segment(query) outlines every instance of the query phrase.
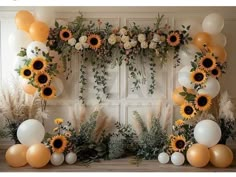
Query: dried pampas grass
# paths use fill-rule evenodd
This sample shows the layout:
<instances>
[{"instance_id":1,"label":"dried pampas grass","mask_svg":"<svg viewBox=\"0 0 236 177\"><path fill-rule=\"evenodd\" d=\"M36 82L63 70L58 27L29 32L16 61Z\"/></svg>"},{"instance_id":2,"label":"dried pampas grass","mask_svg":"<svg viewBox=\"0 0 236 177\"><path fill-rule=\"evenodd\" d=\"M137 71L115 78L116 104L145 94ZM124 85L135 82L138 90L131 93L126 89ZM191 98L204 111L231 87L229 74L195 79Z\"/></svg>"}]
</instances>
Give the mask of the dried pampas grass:
<instances>
[{"instance_id":1,"label":"dried pampas grass","mask_svg":"<svg viewBox=\"0 0 236 177\"><path fill-rule=\"evenodd\" d=\"M221 95L219 105L219 118L224 119L227 121L233 121L235 120L234 113L234 106L229 96L227 91L226 91L222 94Z\"/></svg>"}]
</instances>

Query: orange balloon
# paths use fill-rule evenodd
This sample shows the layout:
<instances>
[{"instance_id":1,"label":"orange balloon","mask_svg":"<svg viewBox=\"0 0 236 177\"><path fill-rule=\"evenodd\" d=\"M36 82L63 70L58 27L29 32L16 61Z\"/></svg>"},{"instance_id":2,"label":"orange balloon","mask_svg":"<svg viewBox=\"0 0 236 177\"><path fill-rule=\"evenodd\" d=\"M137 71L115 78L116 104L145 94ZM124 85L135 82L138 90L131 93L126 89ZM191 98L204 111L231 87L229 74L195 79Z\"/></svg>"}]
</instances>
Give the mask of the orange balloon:
<instances>
[{"instance_id":1,"label":"orange balloon","mask_svg":"<svg viewBox=\"0 0 236 177\"><path fill-rule=\"evenodd\" d=\"M219 45L212 45L214 46L209 46L209 48L210 52L211 52L217 57L217 61L221 63L222 65L226 60L227 54L225 48Z\"/></svg>"},{"instance_id":2,"label":"orange balloon","mask_svg":"<svg viewBox=\"0 0 236 177\"><path fill-rule=\"evenodd\" d=\"M204 32L200 32L196 34L193 40L193 43L200 49L204 48L204 46L203 48L204 44L208 46L212 43L212 38L208 33Z\"/></svg>"},{"instance_id":3,"label":"orange balloon","mask_svg":"<svg viewBox=\"0 0 236 177\"><path fill-rule=\"evenodd\" d=\"M36 22L32 23L29 29L29 33L32 39L36 41L45 42L46 42L49 34L49 28L47 24L43 22L39 21L34 21Z\"/></svg>"},{"instance_id":4,"label":"orange balloon","mask_svg":"<svg viewBox=\"0 0 236 177\"><path fill-rule=\"evenodd\" d=\"M173 93L172 95L172 99L175 104L180 106L181 105L185 102L184 96L182 96L178 93L183 92L184 92L182 85L181 87L176 88ZM196 92L192 89L187 89L187 92L190 93L194 94Z\"/></svg>"},{"instance_id":5,"label":"orange balloon","mask_svg":"<svg viewBox=\"0 0 236 177\"><path fill-rule=\"evenodd\" d=\"M226 168L226 167L230 166L233 161L233 153L231 149L225 145L221 144L218 144L214 146L209 149L210 155L210 162L216 167L222 168Z\"/></svg>"},{"instance_id":6,"label":"orange balloon","mask_svg":"<svg viewBox=\"0 0 236 177\"><path fill-rule=\"evenodd\" d=\"M11 146L7 151L5 155L5 158L8 164L13 167L21 167L26 165L27 163L26 158L26 154L28 147L25 145L20 144L16 144L16 145Z\"/></svg>"},{"instance_id":7,"label":"orange balloon","mask_svg":"<svg viewBox=\"0 0 236 177\"><path fill-rule=\"evenodd\" d=\"M23 89L26 93L31 95L35 94L35 93L37 90L38 89L30 84L25 83L24 85L23 83Z\"/></svg>"},{"instance_id":8,"label":"orange balloon","mask_svg":"<svg viewBox=\"0 0 236 177\"><path fill-rule=\"evenodd\" d=\"M29 32L30 25L35 21L34 17L33 16L30 12L23 10L21 11L20 11L16 14L15 19L16 25L18 28L27 32Z\"/></svg>"},{"instance_id":9,"label":"orange balloon","mask_svg":"<svg viewBox=\"0 0 236 177\"><path fill-rule=\"evenodd\" d=\"M35 168L40 168L46 166L50 160L51 156L51 154L48 148L43 144L35 144L31 146L30 146L26 154L26 158L29 165Z\"/></svg>"},{"instance_id":10,"label":"orange balloon","mask_svg":"<svg viewBox=\"0 0 236 177\"><path fill-rule=\"evenodd\" d=\"M210 154L208 149L205 145L199 144L195 144L193 145L188 149L187 154L187 159L190 164L195 167L203 167L207 165L210 159Z\"/></svg>"}]
</instances>

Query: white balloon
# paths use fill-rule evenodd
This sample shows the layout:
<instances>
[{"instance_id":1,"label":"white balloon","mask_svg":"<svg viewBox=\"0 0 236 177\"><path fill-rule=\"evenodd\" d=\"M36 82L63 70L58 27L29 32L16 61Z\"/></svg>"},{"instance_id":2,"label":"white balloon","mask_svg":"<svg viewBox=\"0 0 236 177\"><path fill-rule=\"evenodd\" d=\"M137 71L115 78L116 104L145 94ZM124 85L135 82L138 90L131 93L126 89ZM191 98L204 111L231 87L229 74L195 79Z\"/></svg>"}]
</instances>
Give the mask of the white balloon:
<instances>
[{"instance_id":1,"label":"white balloon","mask_svg":"<svg viewBox=\"0 0 236 177\"><path fill-rule=\"evenodd\" d=\"M199 49L195 46L193 44L189 44L181 48L179 52L179 56L181 59L181 64L185 66L188 65L192 64L191 63L191 60L192 62L195 58L195 56L196 52L200 52L200 49Z\"/></svg>"},{"instance_id":2,"label":"white balloon","mask_svg":"<svg viewBox=\"0 0 236 177\"><path fill-rule=\"evenodd\" d=\"M16 56L14 60L14 69L18 69L23 67L25 63L25 60L23 60L28 58L24 57Z\"/></svg>"},{"instance_id":3,"label":"white balloon","mask_svg":"<svg viewBox=\"0 0 236 177\"><path fill-rule=\"evenodd\" d=\"M211 120L203 120L199 122L198 122L194 129L194 137L199 144L202 144L208 147L211 147L217 144L219 141L221 137L221 130L218 124L215 122Z\"/></svg>"},{"instance_id":4,"label":"white balloon","mask_svg":"<svg viewBox=\"0 0 236 177\"><path fill-rule=\"evenodd\" d=\"M165 164L169 162L169 155L167 153L163 152L158 155L158 160L160 163Z\"/></svg>"},{"instance_id":5,"label":"white balloon","mask_svg":"<svg viewBox=\"0 0 236 177\"><path fill-rule=\"evenodd\" d=\"M179 84L187 88L193 89L195 87L193 86L195 85L191 84L190 75L190 71L192 67L189 65L188 65L184 67L180 70L179 69L178 76L178 80Z\"/></svg>"},{"instance_id":6,"label":"white balloon","mask_svg":"<svg viewBox=\"0 0 236 177\"><path fill-rule=\"evenodd\" d=\"M220 33L216 35L214 35L212 36L213 42L213 44L223 46L221 47L225 47L227 43L227 40L225 35L221 33Z\"/></svg>"},{"instance_id":7,"label":"white balloon","mask_svg":"<svg viewBox=\"0 0 236 177\"><path fill-rule=\"evenodd\" d=\"M38 56L43 56L43 52L47 54L49 51L47 47L44 43L38 41L35 41L31 42L28 46L26 51L27 55L27 57L31 59ZM37 49L41 50L39 51L35 50Z\"/></svg>"},{"instance_id":8,"label":"white balloon","mask_svg":"<svg viewBox=\"0 0 236 177\"><path fill-rule=\"evenodd\" d=\"M212 13L208 15L207 15L204 19L202 23L202 25L203 31L213 35L220 33L224 26L224 18L220 15L216 13Z\"/></svg>"},{"instance_id":9,"label":"white balloon","mask_svg":"<svg viewBox=\"0 0 236 177\"><path fill-rule=\"evenodd\" d=\"M30 146L34 144L41 143L45 135L45 129L43 125L42 125L40 121L33 119L29 119L23 122L22 122L18 128L17 133L17 137L20 142L25 145Z\"/></svg>"},{"instance_id":10,"label":"white balloon","mask_svg":"<svg viewBox=\"0 0 236 177\"><path fill-rule=\"evenodd\" d=\"M185 158L183 154L179 152L174 152L171 156L171 162L175 165L179 166L183 164L185 162Z\"/></svg>"},{"instance_id":11,"label":"white balloon","mask_svg":"<svg viewBox=\"0 0 236 177\"><path fill-rule=\"evenodd\" d=\"M72 152L71 152L67 154L65 158L66 163L70 164L74 164L77 160L77 156L76 153Z\"/></svg>"},{"instance_id":12,"label":"white balloon","mask_svg":"<svg viewBox=\"0 0 236 177\"><path fill-rule=\"evenodd\" d=\"M37 14L35 15L37 20L41 21L47 24L51 27L54 27L55 19L55 13L54 8L50 7L37 7L35 13Z\"/></svg>"},{"instance_id":13,"label":"white balloon","mask_svg":"<svg viewBox=\"0 0 236 177\"><path fill-rule=\"evenodd\" d=\"M9 46L13 53L18 54L20 52L21 48L27 48L27 47L32 41L31 37L30 36L27 32L17 29L19 30L14 31L13 33L9 35L8 42Z\"/></svg>"},{"instance_id":14,"label":"white balloon","mask_svg":"<svg viewBox=\"0 0 236 177\"><path fill-rule=\"evenodd\" d=\"M203 88L199 90L198 91L199 94L207 94L213 98L217 96L220 91L220 86L219 82L216 78L209 76L205 84L206 86Z\"/></svg>"},{"instance_id":15,"label":"white balloon","mask_svg":"<svg viewBox=\"0 0 236 177\"><path fill-rule=\"evenodd\" d=\"M64 161L64 154L63 153L59 153L56 152L52 153L50 161L54 166L58 166L62 164Z\"/></svg>"},{"instance_id":16,"label":"white balloon","mask_svg":"<svg viewBox=\"0 0 236 177\"><path fill-rule=\"evenodd\" d=\"M56 88L56 95L57 97L61 95L63 93L64 89L64 85L61 79L57 77L54 77L52 81L52 85Z\"/></svg>"}]
</instances>

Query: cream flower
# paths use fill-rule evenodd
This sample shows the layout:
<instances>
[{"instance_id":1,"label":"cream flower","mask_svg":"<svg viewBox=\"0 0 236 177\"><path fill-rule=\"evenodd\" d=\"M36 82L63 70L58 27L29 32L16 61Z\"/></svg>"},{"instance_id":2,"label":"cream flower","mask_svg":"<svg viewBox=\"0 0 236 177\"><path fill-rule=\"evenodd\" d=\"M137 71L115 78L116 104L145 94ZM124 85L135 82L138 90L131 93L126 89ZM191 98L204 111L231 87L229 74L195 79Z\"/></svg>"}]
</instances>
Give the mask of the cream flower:
<instances>
[{"instance_id":1,"label":"cream flower","mask_svg":"<svg viewBox=\"0 0 236 177\"><path fill-rule=\"evenodd\" d=\"M146 39L146 35L144 34L139 34L138 37L138 41L141 43L145 41Z\"/></svg>"},{"instance_id":2,"label":"cream flower","mask_svg":"<svg viewBox=\"0 0 236 177\"><path fill-rule=\"evenodd\" d=\"M124 44L124 48L127 49L131 49L132 47L130 42L125 42Z\"/></svg>"},{"instance_id":3,"label":"cream flower","mask_svg":"<svg viewBox=\"0 0 236 177\"><path fill-rule=\"evenodd\" d=\"M119 42L121 41L121 37L120 36L116 36L116 41Z\"/></svg>"},{"instance_id":4,"label":"cream flower","mask_svg":"<svg viewBox=\"0 0 236 177\"><path fill-rule=\"evenodd\" d=\"M133 39L132 39L130 43L132 47L135 47L137 45L137 41Z\"/></svg>"},{"instance_id":5,"label":"cream flower","mask_svg":"<svg viewBox=\"0 0 236 177\"><path fill-rule=\"evenodd\" d=\"M83 48L89 48L89 44L87 43L82 43Z\"/></svg>"},{"instance_id":6,"label":"cream flower","mask_svg":"<svg viewBox=\"0 0 236 177\"><path fill-rule=\"evenodd\" d=\"M116 42L116 35L115 34L111 34L108 39L108 43L112 45L114 45Z\"/></svg>"},{"instance_id":7,"label":"cream flower","mask_svg":"<svg viewBox=\"0 0 236 177\"><path fill-rule=\"evenodd\" d=\"M85 44L87 40L87 36L82 36L79 38L79 42L83 44L84 42Z\"/></svg>"},{"instance_id":8,"label":"cream flower","mask_svg":"<svg viewBox=\"0 0 236 177\"><path fill-rule=\"evenodd\" d=\"M154 33L152 41L153 40L155 42L159 42L161 37L159 36L161 35L155 34Z\"/></svg>"},{"instance_id":9,"label":"cream flower","mask_svg":"<svg viewBox=\"0 0 236 177\"><path fill-rule=\"evenodd\" d=\"M160 35L160 41L163 42L166 40L166 37L162 35L161 37Z\"/></svg>"},{"instance_id":10,"label":"cream flower","mask_svg":"<svg viewBox=\"0 0 236 177\"><path fill-rule=\"evenodd\" d=\"M121 35L127 35L127 30L125 28L121 28L119 32L120 34Z\"/></svg>"},{"instance_id":11,"label":"cream flower","mask_svg":"<svg viewBox=\"0 0 236 177\"><path fill-rule=\"evenodd\" d=\"M157 43L156 42L152 42L149 44L149 48L152 49L156 49L157 45Z\"/></svg>"},{"instance_id":12,"label":"cream flower","mask_svg":"<svg viewBox=\"0 0 236 177\"><path fill-rule=\"evenodd\" d=\"M72 46L74 46L76 43L76 39L75 38L71 38L68 40L68 44Z\"/></svg>"},{"instance_id":13,"label":"cream flower","mask_svg":"<svg viewBox=\"0 0 236 177\"><path fill-rule=\"evenodd\" d=\"M148 43L145 41L141 43L141 48L146 49L148 47Z\"/></svg>"},{"instance_id":14,"label":"cream flower","mask_svg":"<svg viewBox=\"0 0 236 177\"><path fill-rule=\"evenodd\" d=\"M83 49L83 45L80 43L76 43L75 48L78 50L82 50Z\"/></svg>"},{"instance_id":15,"label":"cream flower","mask_svg":"<svg viewBox=\"0 0 236 177\"><path fill-rule=\"evenodd\" d=\"M122 35L124 36L121 37L121 41L124 43L129 42L129 36Z\"/></svg>"}]
</instances>

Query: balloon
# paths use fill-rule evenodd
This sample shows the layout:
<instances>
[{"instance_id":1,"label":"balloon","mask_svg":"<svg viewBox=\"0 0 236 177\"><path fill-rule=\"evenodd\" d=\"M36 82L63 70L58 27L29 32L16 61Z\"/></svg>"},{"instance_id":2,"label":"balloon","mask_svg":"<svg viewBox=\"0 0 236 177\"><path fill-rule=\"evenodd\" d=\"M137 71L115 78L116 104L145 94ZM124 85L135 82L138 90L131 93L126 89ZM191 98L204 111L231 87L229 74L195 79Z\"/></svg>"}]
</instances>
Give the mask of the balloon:
<instances>
[{"instance_id":1,"label":"balloon","mask_svg":"<svg viewBox=\"0 0 236 177\"><path fill-rule=\"evenodd\" d=\"M211 76L209 76L205 84L205 87L201 89L198 90L198 93L201 94L208 94L208 95L212 97L210 98L215 98L218 94L220 90L220 86L219 81L215 78Z\"/></svg>"},{"instance_id":2,"label":"balloon","mask_svg":"<svg viewBox=\"0 0 236 177\"><path fill-rule=\"evenodd\" d=\"M225 49L223 49L225 48L219 45L215 45L213 46L209 46L209 50L217 57L217 62L220 62L222 65L226 60L227 54Z\"/></svg>"},{"instance_id":3,"label":"balloon","mask_svg":"<svg viewBox=\"0 0 236 177\"><path fill-rule=\"evenodd\" d=\"M50 161L54 166L58 166L62 164L64 161L64 154L63 153L59 153L56 152L52 153Z\"/></svg>"},{"instance_id":4,"label":"balloon","mask_svg":"<svg viewBox=\"0 0 236 177\"><path fill-rule=\"evenodd\" d=\"M13 52L16 54L18 54L20 52L21 48L27 48L28 44L29 44L33 41L32 40L29 35L29 34L24 31L21 30L17 30L15 31L11 34L10 35L8 39L8 43L11 50Z\"/></svg>"},{"instance_id":5,"label":"balloon","mask_svg":"<svg viewBox=\"0 0 236 177\"><path fill-rule=\"evenodd\" d=\"M24 92L30 95L34 95L37 90L37 88L33 86L32 85L27 83L28 82L24 82L22 87L23 87Z\"/></svg>"},{"instance_id":6,"label":"balloon","mask_svg":"<svg viewBox=\"0 0 236 177\"><path fill-rule=\"evenodd\" d=\"M207 33L204 32L200 32L198 33L194 36L193 43L195 45L200 49L204 48L203 44L204 45L205 45L209 46L212 42L212 37Z\"/></svg>"},{"instance_id":7,"label":"balloon","mask_svg":"<svg viewBox=\"0 0 236 177\"><path fill-rule=\"evenodd\" d=\"M202 31L202 28L201 23L196 21L192 19L189 19L185 20L182 24L181 22L181 26L184 25L186 27L190 25L189 35L191 36L195 36L197 33ZM181 29L182 31L182 28L178 28Z\"/></svg>"},{"instance_id":8,"label":"balloon","mask_svg":"<svg viewBox=\"0 0 236 177\"><path fill-rule=\"evenodd\" d=\"M183 164L185 162L185 158L183 154L179 152L174 152L171 156L171 162L175 165L179 166Z\"/></svg>"},{"instance_id":9,"label":"balloon","mask_svg":"<svg viewBox=\"0 0 236 177\"><path fill-rule=\"evenodd\" d=\"M26 157L27 161L31 167L38 168L45 167L43 166L47 165L50 160L51 156L51 154L48 148L43 144L35 144L31 146L30 146L28 150L27 149Z\"/></svg>"},{"instance_id":10,"label":"balloon","mask_svg":"<svg viewBox=\"0 0 236 177\"><path fill-rule=\"evenodd\" d=\"M57 77L54 77L52 81L52 85L56 88L56 95L57 97L61 95L63 93L64 89L64 87L63 83L61 79Z\"/></svg>"},{"instance_id":11,"label":"balloon","mask_svg":"<svg viewBox=\"0 0 236 177\"><path fill-rule=\"evenodd\" d=\"M21 143L29 146L37 143L41 143L43 139L45 134L45 130L43 125L37 120L33 119L29 119L23 122L22 122L18 128L17 133L17 137Z\"/></svg>"},{"instance_id":12,"label":"balloon","mask_svg":"<svg viewBox=\"0 0 236 177\"><path fill-rule=\"evenodd\" d=\"M25 64L25 63L24 59L28 59L25 57L16 56L14 60L14 69L18 69L23 67Z\"/></svg>"},{"instance_id":13,"label":"balloon","mask_svg":"<svg viewBox=\"0 0 236 177\"><path fill-rule=\"evenodd\" d=\"M224 18L220 15L216 13L212 13L208 15L207 15L204 19L202 23L202 25L203 31L213 35L216 34L220 33L224 26Z\"/></svg>"},{"instance_id":14,"label":"balloon","mask_svg":"<svg viewBox=\"0 0 236 177\"><path fill-rule=\"evenodd\" d=\"M72 164L76 163L77 159L77 157L76 153L72 152L71 152L67 154L65 158L66 163L71 164Z\"/></svg>"},{"instance_id":15,"label":"balloon","mask_svg":"<svg viewBox=\"0 0 236 177\"><path fill-rule=\"evenodd\" d=\"M35 13L36 19L45 23L49 26L52 27L54 27L55 17L55 13L54 8L46 7L37 7Z\"/></svg>"},{"instance_id":16,"label":"balloon","mask_svg":"<svg viewBox=\"0 0 236 177\"><path fill-rule=\"evenodd\" d=\"M230 166L233 160L233 153L231 149L225 145L221 144L218 144L214 146L209 149L210 153L210 162L216 167L222 168L226 168L226 167Z\"/></svg>"},{"instance_id":17,"label":"balloon","mask_svg":"<svg viewBox=\"0 0 236 177\"><path fill-rule=\"evenodd\" d=\"M20 144L16 144L16 145L11 146L7 151L5 155L5 158L8 164L13 167L21 167L26 165L27 163L26 158L26 154L28 147L24 145Z\"/></svg>"},{"instance_id":18,"label":"balloon","mask_svg":"<svg viewBox=\"0 0 236 177\"><path fill-rule=\"evenodd\" d=\"M27 55L27 57L32 59L33 58L39 56L43 56L43 52L47 54L49 51L49 50L45 44L41 42L35 41L33 42L31 42L28 46L26 51ZM40 51L35 50L37 49L40 49Z\"/></svg>"},{"instance_id":19,"label":"balloon","mask_svg":"<svg viewBox=\"0 0 236 177\"><path fill-rule=\"evenodd\" d=\"M184 67L180 70L179 69L178 76L178 80L179 84L187 88L193 89L195 87L193 86L195 85L191 84L190 75L190 71L192 67L189 65L188 65Z\"/></svg>"},{"instance_id":20,"label":"balloon","mask_svg":"<svg viewBox=\"0 0 236 177\"><path fill-rule=\"evenodd\" d=\"M199 144L194 144L187 150L187 154L186 156L188 161L192 166L197 167L203 167L207 165L210 159L210 154L208 149L205 145Z\"/></svg>"},{"instance_id":21,"label":"balloon","mask_svg":"<svg viewBox=\"0 0 236 177\"><path fill-rule=\"evenodd\" d=\"M199 122L198 122L194 129L194 137L199 144L202 144L208 147L211 147L217 144L221 138L221 130L218 124L215 122L211 120L203 120Z\"/></svg>"},{"instance_id":22,"label":"balloon","mask_svg":"<svg viewBox=\"0 0 236 177\"><path fill-rule=\"evenodd\" d=\"M17 13L15 19L16 25L18 28L27 32L29 31L29 28L30 26L34 21L35 20L33 16L30 12L23 10L18 12Z\"/></svg>"},{"instance_id":23,"label":"balloon","mask_svg":"<svg viewBox=\"0 0 236 177\"><path fill-rule=\"evenodd\" d=\"M176 88L173 93L172 97L173 101L175 104L180 106L181 105L185 102L184 96L182 96L178 93L183 92L184 92L182 85L181 87ZM187 89L187 92L189 93L193 93L196 92L192 89Z\"/></svg>"},{"instance_id":24,"label":"balloon","mask_svg":"<svg viewBox=\"0 0 236 177\"><path fill-rule=\"evenodd\" d=\"M214 35L212 37L213 41L212 44L217 45L221 45L219 46L225 47L227 43L227 40L225 35L221 33L218 33L220 34Z\"/></svg>"},{"instance_id":25,"label":"balloon","mask_svg":"<svg viewBox=\"0 0 236 177\"><path fill-rule=\"evenodd\" d=\"M191 62L192 61L196 58L195 57L196 52L200 52L200 51L197 47L192 44L188 44L188 45L181 48L179 52L179 56L181 59L181 64L185 66L185 65L189 65Z\"/></svg>"},{"instance_id":26,"label":"balloon","mask_svg":"<svg viewBox=\"0 0 236 177\"><path fill-rule=\"evenodd\" d=\"M163 152L158 155L158 160L160 163L165 164L169 162L169 155L167 153Z\"/></svg>"},{"instance_id":27,"label":"balloon","mask_svg":"<svg viewBox=\"0 0 236 177\"><path fill-rule=\"evenodd\" d=\"M29 33L32 39L36 41L45 42L46 42L49 34L49 28L47 24L43 22L39 21L34 21L36 22L32 23L29 29Z\"/></svg>"}]
</instances>

